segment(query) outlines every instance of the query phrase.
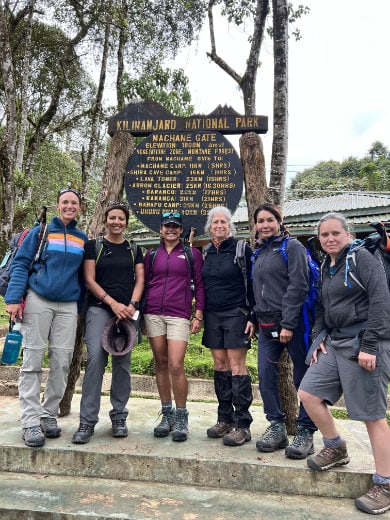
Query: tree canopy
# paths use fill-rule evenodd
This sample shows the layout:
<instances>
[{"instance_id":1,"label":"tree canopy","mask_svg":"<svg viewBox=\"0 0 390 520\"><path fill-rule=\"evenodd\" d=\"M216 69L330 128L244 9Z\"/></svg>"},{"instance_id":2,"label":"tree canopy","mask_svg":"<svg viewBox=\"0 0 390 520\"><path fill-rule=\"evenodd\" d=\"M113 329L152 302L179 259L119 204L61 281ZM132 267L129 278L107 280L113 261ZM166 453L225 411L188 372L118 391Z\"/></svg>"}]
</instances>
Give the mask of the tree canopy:
<instances>
[{"instance_id":1,"label":"tree canopy","mask_svg":"<svg viewBox=\"0 0 390 520\"><path fill-rule=\"evenodd\" d=\"M292 181L288 189L288 198L293 199L319 197L339 192L354 191L390 192L390 156L387 147L379 141L375 141L371 146L369 151L369 155L362 158L350 157L341 162L333 161L320 161L313 167L298 173Z\"/></svg>"}]
</instances>

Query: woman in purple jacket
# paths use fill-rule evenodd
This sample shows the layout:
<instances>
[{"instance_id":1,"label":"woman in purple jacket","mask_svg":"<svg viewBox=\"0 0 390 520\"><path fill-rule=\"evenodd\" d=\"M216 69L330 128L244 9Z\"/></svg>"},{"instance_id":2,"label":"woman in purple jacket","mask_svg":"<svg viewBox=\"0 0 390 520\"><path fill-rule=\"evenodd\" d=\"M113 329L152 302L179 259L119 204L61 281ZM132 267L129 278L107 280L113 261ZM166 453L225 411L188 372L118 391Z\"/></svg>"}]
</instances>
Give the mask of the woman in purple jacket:
<instances>
[{"instance_id":1,"label":"woman in purple jacket","mask_svg":"<svg viewBox=\"0 0 390 520\"><path fill-rule=\"evenodd\" d=\"M148 251L145 256L145 275L146 297L144 309L144 319L146 331L154 355L157 385L162 405L160 424L154 428L154 436L159 437L167 437L172 430L172 441L186 441L188 434L188 412L186 407L188 384L184 368L184 359L190 333L198 333L202 326L205 297L202 276L203 259L201 253L196 249L190 249L181 242L180 237L183 230L181 213L177 212L167 212L162 214L160 230L161 236L161 243L157 250ZM193 297L191 288L192 281L195 287L195 311L191 321ZM172 391L175 400L176 410L172 405Z\"/></svg>"}]
</instances>

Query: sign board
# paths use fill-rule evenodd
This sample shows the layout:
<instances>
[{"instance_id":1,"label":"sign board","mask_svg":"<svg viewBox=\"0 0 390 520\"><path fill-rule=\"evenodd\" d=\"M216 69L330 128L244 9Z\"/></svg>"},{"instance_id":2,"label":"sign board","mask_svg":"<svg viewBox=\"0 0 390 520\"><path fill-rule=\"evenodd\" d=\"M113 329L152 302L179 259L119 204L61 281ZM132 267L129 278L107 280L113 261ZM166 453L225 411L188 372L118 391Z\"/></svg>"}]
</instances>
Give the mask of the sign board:
<instances>
[{"instance_id":1,"label":"sign board","mask_svg":"<svg viewBox=\"0 0 390 520\"><path fill-rule=\"evenodd\" d=\"M243 173L240 159L231 143L225 138L224 134L241 134L247 132L266 133L268 129L268 118L264 116L248 116L239 114L230 107L218 107L208 115L196 115L188 117L176 117L159 104L151 101L144 101L130 104L109 120L108 131L111 136L120 131L128 132L137 137L146 137L136 148L127 165L125 181L126 196L132 210L139 220L152 230L158 232L160 227L160 217L163 211L180 211L183 216L183 227L187 233L194 226L198 235L202 235L209 210L217 206L225 206L234 212L240 200L243 189Z\"/></svg>"},{"instance_id":2,"label":"sign board","mask_svg":"<svg viewBox=\"0 0 390 520\"><path fill-rule=\"evenodd\" d=\"M236 112L233 108L225 106L218 106L214 111L207 115L195 115L187 117L178 117L174 116L157 102L147 101L129 104L117 114L108 120L108 132L112 137L116 131L125 131L130 133L135 136L145 137L154 132L202 131L217 131L223 134L241 134L247 132L253 132L263 134L268 131L268 117L256 115L252 116L242 115Z\"/></svg>"},{"instance_id":3,"label":"sign board","mask_svg":"<svg viewBox=\"0 0 390 520\"><path fill-rule=\"evenodd\" d=\"M179 210L183 216L183 226L186 231L195 226L198 235L203 235L208 211L215 206L227 206L233 211L238 205L243 189L243 179L241 161L231 143L220 132L171 132L167 133L153 133L141 142L129 160L125 181L127 199L137 218L152 230L159 232L161 212Z\"/></svg>"}]
</instances>

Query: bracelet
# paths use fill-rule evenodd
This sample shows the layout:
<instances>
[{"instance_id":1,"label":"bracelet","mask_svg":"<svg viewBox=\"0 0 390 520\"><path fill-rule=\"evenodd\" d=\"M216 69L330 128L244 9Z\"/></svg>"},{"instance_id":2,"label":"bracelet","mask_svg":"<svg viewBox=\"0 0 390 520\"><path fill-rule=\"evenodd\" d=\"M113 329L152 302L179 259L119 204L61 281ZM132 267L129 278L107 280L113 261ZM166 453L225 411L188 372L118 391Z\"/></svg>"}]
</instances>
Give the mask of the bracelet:
<instances>
[{"instance_id":1,"label":"bracelet","mask_svg":"<svg viewBox=\"0 0 390 520\"><path fill-rule=\"evenodd\" d=\"M106 297L109 295L105 292L101 297L100 300L103 302Z\"/></svg>"},{"instance_id":2,"label":"bracelet","mask_svg":"<svg viewBox=\"0 0 390 520\"><path fill-rule=\"evenodd\" d=\"M196 316L195 317L194 315L193 320L199 320L197 321L202 322L203 320L203 318L200 318Z\"/></svg>"},{"instance_id":3,"label":"bracelet","mask_svg":"<svg viewBox=\"0 0 390 520\"><path fill-rule=\"evenodd\" d=\"M130 301L130 305L133 305L136 310L139 310L139 302L137 301Z\"/></svg>"}]
</instances>

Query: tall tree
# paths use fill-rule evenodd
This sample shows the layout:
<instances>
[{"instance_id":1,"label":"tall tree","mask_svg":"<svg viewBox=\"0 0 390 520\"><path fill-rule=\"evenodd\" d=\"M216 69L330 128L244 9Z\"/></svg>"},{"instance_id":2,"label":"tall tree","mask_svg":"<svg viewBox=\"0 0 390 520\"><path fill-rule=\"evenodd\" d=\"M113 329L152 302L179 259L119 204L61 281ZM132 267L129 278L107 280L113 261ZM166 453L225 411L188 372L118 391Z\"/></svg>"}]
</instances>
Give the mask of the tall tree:
<instances>
[{"instance_id":1,"label":"tall tree","mask_svg":"<svg viewBox=\"0 0 390 520\"><path fill-rule=\"evenodd\" d=\"M269 190L271 200L282 208L284 199L286 180L287 164L288 142L288 4L286 0L273 0L272 4L273 8L273 36L274 58L273 133L270 181Z\"/></svg>"},{"instance_id":2,"label":"tall tree","mask_svg":"<svg viewBox=\"0 0 390 520\"><path fill-rule=\"evenodd\" d=\"M271 32L274 40L274 103L273 138L270 185L267 190L265 163L261 138L250 134L243 135L239 141L244 173L245 193L248 211L248 221L252 223L252 231L254 225L251 218L258 204L269 200L282 207L286 180L288 141L288 35L289 12L294 20L306 11L301 5L296 12L286 0L272 0L273 15ZM245 114L253 116L256 112L256 83L260 52L264 36L268 14L270 9L269 0L250 0L246 2L237 2L233 0L209 0L208 15L209 22L211 51L208 55L216 64L237 82L243 93ZM240 75L217 54L214 28L213 9L216 5L222 5L222 14L226 15L229 21L241 25L247 17L252 21L252 33L249 39L250 47L244 74ZM286 349L280 361L280 374L279 381L283 405L287 418L287 426L289 433L294 433L297 404L296 393L292 382L291 365Z\"/></svg>"}]
</instances>

